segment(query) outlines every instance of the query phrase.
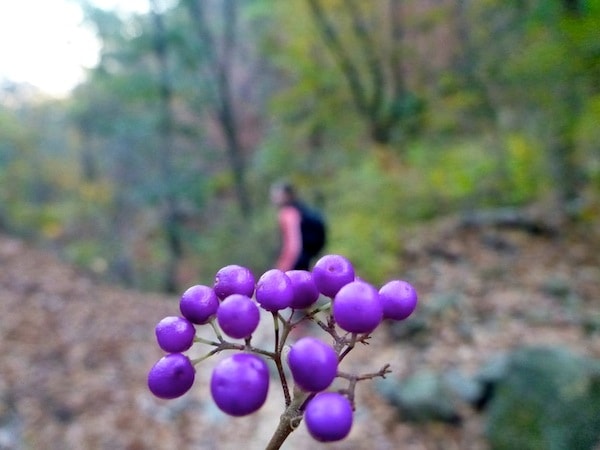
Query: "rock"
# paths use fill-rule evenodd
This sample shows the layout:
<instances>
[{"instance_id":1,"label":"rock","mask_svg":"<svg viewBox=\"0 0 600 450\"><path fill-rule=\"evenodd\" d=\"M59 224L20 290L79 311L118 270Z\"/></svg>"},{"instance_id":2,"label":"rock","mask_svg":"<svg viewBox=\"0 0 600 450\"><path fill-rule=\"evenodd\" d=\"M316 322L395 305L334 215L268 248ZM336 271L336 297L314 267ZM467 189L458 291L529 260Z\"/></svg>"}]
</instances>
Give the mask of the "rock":
<instances>
[{"instance_id":1,"label":"rock","mask_svg":"<svg viewBox=\"0 0 600 450\"><path fill-rule=\"evenodd\" d=\"M563 450L577 449L582 450L592 449L600 440L600 360L580 357L562 348L527 347L519 349L507 355L503 361L495 360L494 367L485 369L482 381L493 388L487 404L486 432L491 448L495 450L513 449L528 450L548 449Z\"/></svg>"},{"instance_id":2,"label":"rock","mask_svg":"<svg viewBox=\"0 0 600 450\"><path fill-rule=\"evenodd\" d=\"M409 320L397 321L390 322L388 326L390 336L395 340L400 341L409 341L414 344L426 345L429 340L430 331L427 323L425 319L419 315L415 315L415 317L410 316Z\"/></svg>"},{"instance_id":3,"label":"rock","mask_svg":"<svg viewBox=\"0 0 600 450\"><path fill-rule=\"evenodd\" d=\"M555 276L543 281L541 288L543 292L555 298L563 300L572 294L572 290L570 285L567 280Z\"/></svg>"},{"instance_id":4,"label":"rock","mask_svg":"<svg viewBox=\"0 0 600 450\"><path fill-rule=\"evenodd\" d=\"M375 387L382 397L397 409L401 418L406 421L419 422L439 421L452 424L458 424L462 421L457 408L456 397L441 375L429 370L423 370L404 380L396 380L389 378L376 381Z\"/></svg>"},{"instance_id":5,"label":"rock","mask_svg":"<svg viewBox=\"0 0 600 450\"><path fill-rule=\"evenodd\" d=\"M581 324L586 335L592 335L595 333L600 333L600 312L595 314L589 314L582 318Z\"/></svg>"},{"instance_id":6,"label":"rock","mask_svg":"<svg viewBox=\"0 0 600 450\"><path fill-rule=\"evenodd\" d=\"M3 398L0 407L0 450L17 450L24 449L25 447L23 435L23 421L16 410L13 402Z\"/></svg>"},{"instance_id":7,"label":"rock","mask_svg":"<svg viewBox=\"0 0 600 450\"><path fill-rule=\"evenodd\" d=\"M442 381L444 384L446 390L452 393L453 397L467 404L472 404L481 398L483 386L479 381L465 375L458 370L454 369L444 373L442 376Z\"/></svg>"},{"instance_id":8,"label":"rock","mask_svg":"<svg viewBox=\"0 0 600 450\"><path fill-rule=\"evenodd\" d=\"M465 404L469 404L485 414L486 436L492 450L538 450L542 449L561 450L590 450L600 443L600 360L578 356L565 349L553 347L525 347L493 357L479 372L475 377L468 377L456 369L440 373L430 370L420 370L404 380L389 378L375 382L376 389L383 398L396 408L402 420L421 423L434 421L460 425L462 420L460 412Z\"/></svg>"}]
</instances>

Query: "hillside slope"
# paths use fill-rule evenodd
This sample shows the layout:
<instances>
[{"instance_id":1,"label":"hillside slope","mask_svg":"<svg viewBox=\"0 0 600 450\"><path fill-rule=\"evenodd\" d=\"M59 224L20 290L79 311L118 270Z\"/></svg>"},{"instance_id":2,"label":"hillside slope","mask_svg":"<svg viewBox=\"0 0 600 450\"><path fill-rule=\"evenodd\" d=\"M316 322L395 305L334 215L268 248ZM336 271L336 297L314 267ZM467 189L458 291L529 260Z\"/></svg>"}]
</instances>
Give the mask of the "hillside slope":
<instances>
[{"instance_id":1,"label":"hillside slope","mask_svg":"<svg viewBox=\"0 0 600 450\"><path fill-rule=\"evenodd\" d=\"M168 402L154 399L146 389L146 371L161 354L154 341L153 327L160 318L178 313L176 297L134 292L99 284L45 252L34 249L16 239L0 235L0 349L2 357L0 372L0 449L207 449L262 448L278 421L282 399L274 382L265 408L251 417L236 419L226 417L213 406L206 387L214 361L206 361L198 371L196 386L182 399ZM555 236L538 235L517 228L463 227L457 220L450 220L417 232L407 239L406 250L398 262L403 271L397 276L412 281L420 293L420 306L413 320L421 327L383 327L376 332L371 346L354 351L345 363L349 370L370 371L390 362L394 377L401 378L424 368L435 370L458 370L466 374L474 373L495 353L527 343L557 344L600 358L600 333L596 327L600 302L600 234L597 228L561 231ZM284 448L371 449L485 448L482 432L482 417L466 410L462 426L440 424L416 425L399 421L393 408L385 403L367 382L358 388L358 413L351 436L341 444L323 445L312 442L303 426L291 435ZM270 330L267 322L256 338L266 342Z\"/></svg>"}]
</instances>

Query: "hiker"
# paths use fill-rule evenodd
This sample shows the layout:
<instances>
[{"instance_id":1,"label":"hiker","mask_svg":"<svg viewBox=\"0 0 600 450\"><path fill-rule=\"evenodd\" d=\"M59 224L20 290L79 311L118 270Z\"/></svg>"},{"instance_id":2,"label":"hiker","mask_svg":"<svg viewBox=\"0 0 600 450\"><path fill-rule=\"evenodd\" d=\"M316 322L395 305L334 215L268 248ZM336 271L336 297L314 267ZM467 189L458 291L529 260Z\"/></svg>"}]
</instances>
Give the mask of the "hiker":
<instances>
[{"instance_id":1,"label":"hiker","mask_svg":"<svg viewBox=\"0 0 600 450\"><path fill-rule=\"evenodd\" d=\"M273 185L270 192L271 200L278 209L278 218L281 240L281 249L274 267L283 271L294 270L308 270L312 259L319 254L325 245L326 235L325 223L321 215L316 211L306 205L297 197L295 189L290 183L282 182Z\"/></svg>"}]
</instances>

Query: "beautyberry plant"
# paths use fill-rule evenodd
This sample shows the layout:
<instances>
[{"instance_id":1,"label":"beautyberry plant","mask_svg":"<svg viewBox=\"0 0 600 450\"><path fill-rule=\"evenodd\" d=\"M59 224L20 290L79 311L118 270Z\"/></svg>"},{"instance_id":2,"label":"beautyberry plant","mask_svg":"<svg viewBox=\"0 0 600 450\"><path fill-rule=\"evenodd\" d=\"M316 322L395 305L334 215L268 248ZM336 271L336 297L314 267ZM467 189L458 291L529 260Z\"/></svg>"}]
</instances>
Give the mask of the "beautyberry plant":
<instances>
[{"instance_id":1,"label":"beautyberry plant","mask_svg":"<svg viewBox=\"0 0 600 450\"><path fill-rule=\"evenodd\" d=\"M252 414L261 408L267 399L271 378L278 378L286 406L266 450L277 450L303 419L310 435L316 440L324 442L338 441L347 437L352 427L355 404L355 387L358 382L385 376L391 371L388 364L377 371L363 374L348 373L340 369L342 361L359 343L367 344L373 333L384 320L406 320L417 307L417 291L405 280L392 280L378 288L358 277L351 262L342 255L330 254L318 259L312 271L296 270L285 272L273 269L266 272L256 280L250 269L237 265L228 265L219 270L212 285L195 285L184 291L179 302L180 316L169 316L160 320L155 327L157 343L165 353L148 372L148 388L157 397L167 399L180 397L190 390L203 360L225 351L233 352L213 366L210 381L210 394L216 406L226 414L237 417ZM273 343L271 348L258 347L252 341L262 317L273 316ZM185 353L195 345L212 347L201 358L191 359ZM323 337L308 336L292 337L292 331L308 334L307 322L312 322ZM214 332L214 339L207 339L196 334L197 326L206 326ZM271 364L276 371L268 370Z\"/></svg>"}]
</instances>

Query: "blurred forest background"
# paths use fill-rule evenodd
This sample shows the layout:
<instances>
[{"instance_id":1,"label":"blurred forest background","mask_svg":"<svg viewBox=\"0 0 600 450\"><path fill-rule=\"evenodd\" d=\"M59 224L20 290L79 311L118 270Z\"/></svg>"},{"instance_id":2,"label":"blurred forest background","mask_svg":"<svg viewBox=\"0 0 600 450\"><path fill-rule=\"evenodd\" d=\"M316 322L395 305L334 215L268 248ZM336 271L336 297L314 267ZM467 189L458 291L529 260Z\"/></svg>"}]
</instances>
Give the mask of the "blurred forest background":
<instances>
[{"instance_id":1,"label":"blurred forest background","mask_svg":"<svg viewBox=\"0 0 600 450\"><path fill-rule=\"evenodd\" d=\"M327 251L346 254L365 277L377 284L401 272L399 255L405 245L403 232L446 214L543 204L555 219L591 221L600 213L600 0L242 0L154 0L148 13L123 15L80 2L102 45L99 63L67 99L46 98L25 85L3 82L0 91L0 229L49 248L103 280L143 290L177 292L192 284L211 281L217 269L228 263L244 264L259 273L272 265L278 244L275 213L267 195L271 182L285 177L295 182L304 197L324 210L331 230Z\"/></svg>"}]
</instances>

